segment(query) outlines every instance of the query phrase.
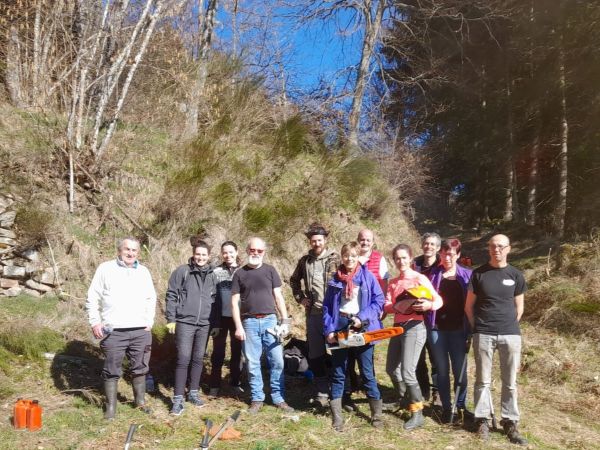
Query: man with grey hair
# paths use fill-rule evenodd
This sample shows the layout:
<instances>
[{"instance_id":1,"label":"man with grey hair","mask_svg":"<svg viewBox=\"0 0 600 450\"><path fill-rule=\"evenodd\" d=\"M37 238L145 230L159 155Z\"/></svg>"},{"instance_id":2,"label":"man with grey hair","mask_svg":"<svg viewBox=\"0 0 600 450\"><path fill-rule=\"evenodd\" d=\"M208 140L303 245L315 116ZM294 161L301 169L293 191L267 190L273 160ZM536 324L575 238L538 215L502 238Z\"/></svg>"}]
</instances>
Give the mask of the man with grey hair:
<instances>
[{"instance_id":1,"label":"man with grey hair","mask_svg":"<svg viewBox=\"0 0 600 450\"><path fill-rule=\"evenodd\" d=\"M474 390L475 416L479 436L486 441L489 437L488 420L493 410L490 388L494 352L498 349L502 387L501 394L501 408L502 424L506 435L512 444L527 445L527 440L518 432L517 425L520 419L520 414L517 402L517 374L520 367L521 339L519 323L524 311L524 294L527 288L523 273L508 263L507 258L511 248L509 238L501 233L492 237L488 243L489 262L474 270L469 284L465 306L465 312L473 334L473 347L476 366L476 378Z\"/></svg>"},{"instance_id":2,"label":"man with grey hair","mask_svg":"<svg viewBox=\"0 0 600 450\"><path fill-rule=\"evenodd\" d=\"M283 349L279 338L288 334L290 322L281 288L282 283L279 275L274 267L263 262L266 250L266 244L261 238L253 237L248 242L246 249L248 257L247 264L238 269L233 276L231 290L232 314L236 328L235 337L242 341L242 350L246 359L251 395L250 414L255 414L262 408L265 397L261 369L261 355L265 352L270 372L271 398L275 406L286 413L295 411L284 400L284 368ZM280 322L276 319L279 312Z\"/></svg>"},{"instance_id":3,"label":"man with grey hair","mask_svg":"<svg viewBox=\"0 0 600 450\"><path fill-rule=\"evenodd\" d=\"M103 380L106 399L105 419L113 419L116 412L118 381L122 373L122 363L124 355L128 358L134 394L134 404L145 412L150 412L145 403L145 378L148 371L152 341L151 328L154 322L156 299L156 294L150 273L147 268L139 263L140 242L134 238L129 237L120 240L117 258L100 264L96 271L88 291L86 306L89 322L95 337L100 340L100 346L105 356L104 366L101 375Z\"/></svg>"},{"instance_id":4,"label":"man with grey hair","mask_svg":"<svg viewBox=\"0 0 600 450\"><path fill-rule=\"evenodd\" d=\"M429 342L423 347L420 355L416 370L416 374L424 399L428 401L431 397L433 404L439 404L439 397L437 391L436 368L434 364ZM440 260L439 251L441 247L441 238L439 234L434 232L425 232L421 238L421 246L423 254L414 259L415 270L430 278L431 271L440 264ZM427 352L429 355L429 359L431 367L431 384L430 382L429 371L426 358Z\"/></svg>"}]
</instances>

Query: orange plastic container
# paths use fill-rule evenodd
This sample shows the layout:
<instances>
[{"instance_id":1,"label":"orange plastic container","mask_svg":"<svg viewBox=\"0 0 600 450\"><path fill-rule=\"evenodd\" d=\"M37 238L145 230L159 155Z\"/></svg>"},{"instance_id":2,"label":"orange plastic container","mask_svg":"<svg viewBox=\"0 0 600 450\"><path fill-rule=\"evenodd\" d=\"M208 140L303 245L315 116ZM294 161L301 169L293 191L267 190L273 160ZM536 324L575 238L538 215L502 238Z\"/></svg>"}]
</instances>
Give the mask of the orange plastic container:
<instances>
[{"instance_id":1,"label":"orange plastic container","mask_svg":"<svg viewBox=\"0 0 600 450\"><path fill-rule=\"evenodd\" d=\"M13 420L13 425L15 429L23 429L27 428L27 420L30 403L31 401L19 398L16 402L14 407Z\"/></svg>"},{"instance_id":2,"label":"orange plastic container","mask_svg":"<svg viewBox=\"0 0 600 450\"><path fill-rule=\"evenodd\" d=\"M42 426L42 408L39 404L38 400L31 401L29 409L27 413L27 427L30 431L34 431L39 430Z\"/></svg>"}]
</instances>

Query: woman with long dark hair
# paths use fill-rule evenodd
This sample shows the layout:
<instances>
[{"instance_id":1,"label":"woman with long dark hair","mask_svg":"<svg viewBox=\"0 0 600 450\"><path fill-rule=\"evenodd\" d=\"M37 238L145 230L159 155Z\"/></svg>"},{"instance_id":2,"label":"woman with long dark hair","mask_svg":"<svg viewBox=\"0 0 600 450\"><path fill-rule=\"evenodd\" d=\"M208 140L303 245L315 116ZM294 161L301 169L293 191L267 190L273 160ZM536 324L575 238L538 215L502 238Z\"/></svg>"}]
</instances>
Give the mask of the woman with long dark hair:
<instances>
[{"instance_id":1,"label":"woman with long dark hair","mask_svg":"<svg viewBox=\"0 0 600 450\"><path fill-rule=\"evenodd\" d=\"M242 345L241 341L235 338L235 323L232 318L231 289L233 275L240 265L237 243L230 241L224 241L221 246L221 255L222 263L213 270L217 279L217 303L221 303L221 326L219 332L213 336L213 351L211 357L212 370L209 384L210 386L209 396L215 397L220 393L222 369L225 357L227 337L229 333L231 354L229 368L230 368L229 383L235 395L239 395L243 393L240 381L242 367L241 354Z\"/></svg>"}]
</instances>

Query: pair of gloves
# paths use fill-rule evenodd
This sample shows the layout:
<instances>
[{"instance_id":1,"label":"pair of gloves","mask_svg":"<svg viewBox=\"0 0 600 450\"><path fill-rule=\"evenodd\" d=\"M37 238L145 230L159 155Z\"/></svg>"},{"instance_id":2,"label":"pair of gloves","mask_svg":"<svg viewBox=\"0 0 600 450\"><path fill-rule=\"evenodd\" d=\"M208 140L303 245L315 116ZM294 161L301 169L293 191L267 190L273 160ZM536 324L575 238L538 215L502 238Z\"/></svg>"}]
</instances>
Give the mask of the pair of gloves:
<instances>
[{"instance_id":1,"label":"pair of gloves","mask_svg":"<svg viewBox=\"0 0 600 450\"><path fill-rule=\"evenodd\" d=\"M170 335L171 334L175 334L176 326L176 322L172 322L166 324L167 329ZM210 337L214 337L218 335L220 332L220 328L215 327L211 329L209 333Z\"/></svg>"},{"instance_id":2,"label":"pair of gloves","mask_svg":"<svg viewBox=\"0 0 600 450\"><path fill-rule=\"evenodd\" d=\"M265 330L277 339L279 343L282 343L285 338L289 335L290 331L291 322L291 318L285 318L280 321L275 327Z\"/></svg>"}]
</instances>

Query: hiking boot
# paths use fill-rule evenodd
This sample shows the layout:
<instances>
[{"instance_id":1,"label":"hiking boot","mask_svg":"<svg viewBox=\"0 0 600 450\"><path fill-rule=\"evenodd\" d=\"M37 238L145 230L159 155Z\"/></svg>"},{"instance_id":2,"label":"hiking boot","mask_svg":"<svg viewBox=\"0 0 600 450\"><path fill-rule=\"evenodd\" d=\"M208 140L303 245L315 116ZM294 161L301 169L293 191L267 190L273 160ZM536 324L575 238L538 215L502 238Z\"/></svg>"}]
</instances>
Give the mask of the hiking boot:
<instances>
[{"instance_id":1,"label":"hiking boot","mask_svg":"<svg viewBox=\"0 0 600 450\"><path fill-rule=\"evenodd\" d=\"M352 398L350 393L348 393L343 395L342 399L342 405L343 409L347 412L353 412L358 411L358 407L354 402Z\"/></svg>"},{"instance_id":2,"label":"hiking boot","mask_svg":"<svg viewBox=\"0 0 600 450\"><path fill-rule=\"evenodd\" d=\"M488 423L487 419L476 419L476 427L477 425L476 431L480 439L485 441L489 440L490 434L489 426Z\"/></svg>"},{"instance_id":3,"label":"hiking boot","mask_svg":"<svg viewBox=\"0 0 600 450\"><path fill-rule=\"evenodd\" d=\"M263 401L252 401L248 411L249 414L254 415L258 413L263 406Z\"/></svg>"},{"instance_id":4,"label":"hiking boot","mask_svg":"<svg viewBox=\"0 0 600 450\"><path fill-rule=\"evenodd\" d=\"M220 388L216 387L213 387L209 389L208 397L212 398L216 398L219 396Z\"/></svg>"},{"instance_id":5,"label":"hiking boot","mask_svg":"<svg viewBox=\"0 0 600 450\"><path fill-rule=\"evenodd\" d=\"M183 395L175 395L172 399L172 407L170 411L171 416L172 415L177 416L181 415L184 409L184 400Z\"/></svg>"},{"instance_id":6,"label":"hiking boot","mask_svg":"<svg viewBox=\"0 0 600 450\"><path fill-rule=\"evenodd\" d=\"M286 413L292 413L296 411L284 401L274 405L279 409L283 412Z\"/></svg>"},{"instance_id":7,"label":"hiking boot","mask_svg":"<svg viewBox=\"0 0 600 450\"><path fill-rule=\"evenodd\" d=\"M369 398L369 404L371 412L371 425L376 428L380 428L383 427L382 407L383 403L381 399L377 399Z\"/></svg>"},{"instance_id":8,"label":"hiking boot","mask_svg":"<svg viewBox=\"0 0 600 450\"><path fill-rule=\"evenodd\" d=\"M519 432L517 428L517 422L512 421L505 418L502 422L505 434L511 443L521 445L527 445L528 443L527 439L522 436Z\"/></svg>"},{"instance_id":9,"label":"hiking boot","mask_svg":"<svg viewBox=\"0 0 600 450\"><path fill-rule=\"evenodd\" d=\"M143 376L139 376L132 379L132 384L134 396L134 401L135 407L139 409L143 412L147 414L151 414L151 409L145 404L146 382L146 377L144 374Z\"/></svg>"},{"instance_id":10,"label":"hiking boot","mask_svg":"<svg viewBox=\"0 0 600 450\"><path fill-rule=\"evenodd\" d=\"M206 405L204 401L200 398L198 390L190 390L188 394L187 401L193 405L198 407L202 407Z\"/></svg>"},{"instance_id":11,"label":"hiking boot","mask_svg":"<svg viewBox=\"0 0 600 450\"><path fill-rule=\"evenodd\" d=\"M342 398L338 398L330 401L330 405L332 416L332 428L336 431L340 432L343 431L344 423L343 415L342 410Z\"/></svg>"},{"instance_id":12,"label":"hiking boot","mask_svg":"<svg viewBox=\"0 0 600 450\"><path fill-rule=\"evenodd\" d=\"M411 430L420 427L424 425L423 406L423 399L419 385L415 384L416 385L408 385L407 390L411 402L408 409L411 414L411 418L404 423L404 430Z\"/></svg>"},{"instance_id":13,"label":"hiking boot","mask_svg":"<svg viewBox=\"0 0 600 450\"><path fill-rule=\"evenodd\" d=\"M104 381L104 388L106 399L104 419L109 420L113 420L115 416L116 412L117 399L118 385L118 379L110 379Z\"/></svg>"}]
</instances>

